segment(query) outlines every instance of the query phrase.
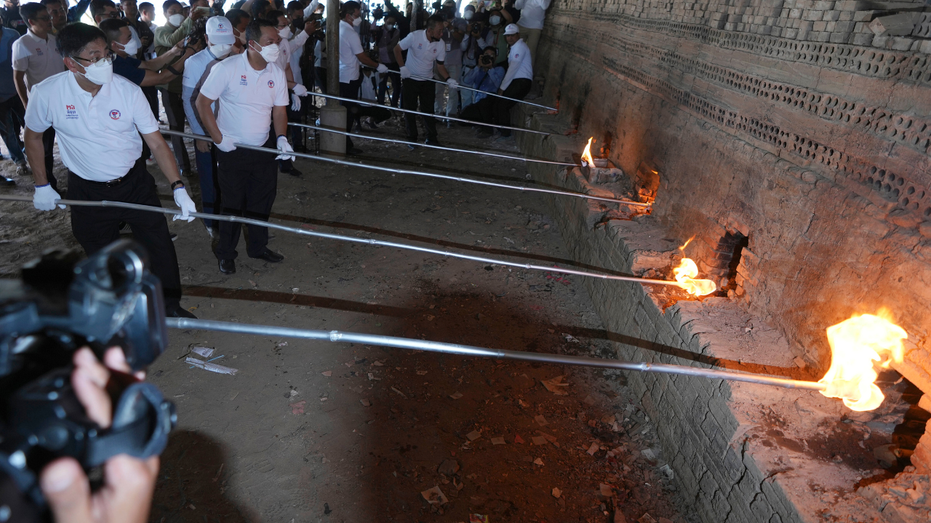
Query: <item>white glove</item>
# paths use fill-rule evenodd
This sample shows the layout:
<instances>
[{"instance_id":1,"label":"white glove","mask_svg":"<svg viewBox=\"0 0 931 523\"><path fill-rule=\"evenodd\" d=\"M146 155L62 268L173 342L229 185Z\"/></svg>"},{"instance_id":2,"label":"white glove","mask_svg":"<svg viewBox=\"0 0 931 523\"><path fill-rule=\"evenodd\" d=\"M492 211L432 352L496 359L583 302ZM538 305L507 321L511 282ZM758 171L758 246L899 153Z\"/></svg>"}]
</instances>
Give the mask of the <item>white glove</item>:
<instances>
[{"instance_id":1,"label":"white glove","mask_svg":"<svg viewBox=\"0 0 931 523\"><path fill-rule=\"evenodd\" d=\"M410 78L412 76L407 66L401 66L400 69L401 78L404 79Z\"/></svg>"},{"instance_id":2,"label":"white glove","mask_svg":"<svg viewBox=\"0 0 931 523\"><path fill-rule=\"evenodd\" d=\"M181 219L185 220L188 222L194 221L194 217L189 215L192 212L196 212L196 207L194 203L183 186L177 188L173 191L174 201L181 211L181 215L173 215L173 221Z\"/></svg>"},{"instance_id":3,"label":"white glove","mask_svg":"<svg viewBox=\"0 0 931 523\"><path fill-rule=\"evenodd\" d=\"M383 74L388 72L389 71L388 67L384 64L379 64L376 70L379 74Z\"/></svg>"},{"instance_id":4,"label":"white glove","mask_svg":"<svg viewBox=\"0 0 931 523\"><path fill-rule=\"evenodd\" d=\"M300 96L296 93L291 94L291 100L292 102L290 108L292 112L296 112L300 110L301 106Z\"/></svg>"},{"instance_id":5,"label":"white glove","mask_svg":"<svg viewBox=\"0 0 931 523\"><path fill-rule=\"evenodd\" d=\"M450 89L454 90L458 88L459 84L456 80L452 78L447 78L447 83Z\"/></svg>"},{"instance_id":6,"label":"white glove","mask_svg":"<svg viewBox=\"0 0 931 523\"><path fill-rule=\"evenodd\" d=\"M277 139L277 148L281 153L276 158L276 160L294 160L297 158L295 156L287 153L293 153L294 151L290 144L285 136L279 136Z\"/></svg>"},{"instance_id":7,"label":"white glove","mask_svg":"<svg viewBox=\"0 0 931 523\"><path fill-rule=\"evenodd\" d=\"M44 185L35 187L35 192L33 202L36 209L44 211L52 211L55 207L55 201L61 199L61 195L48 184ZM60 209L65 209L65 205L58 204Z\"/></svg>"},{"instance_id":8,"label":"white glove","mask_svg":"<svg viewBox=\"0 0 931 523\"><path fill-rule=\"evenodd\" d=\"M308 91L304 85L300 84L296 84L293 88L292 90L294 94L300 97L306 96L308 95Z\"/></svg>"},{"instance_id":9,"label":"white glove","mask_svg":"<svg viewBox=\"0 0 931 523\"><path fill-rule=\"evenodd\" d=\"M220 151L227 152L231 152L237 148L228 137L224 136L219 143L216 143L217 147Z\"/></svg>"}]
</instances>

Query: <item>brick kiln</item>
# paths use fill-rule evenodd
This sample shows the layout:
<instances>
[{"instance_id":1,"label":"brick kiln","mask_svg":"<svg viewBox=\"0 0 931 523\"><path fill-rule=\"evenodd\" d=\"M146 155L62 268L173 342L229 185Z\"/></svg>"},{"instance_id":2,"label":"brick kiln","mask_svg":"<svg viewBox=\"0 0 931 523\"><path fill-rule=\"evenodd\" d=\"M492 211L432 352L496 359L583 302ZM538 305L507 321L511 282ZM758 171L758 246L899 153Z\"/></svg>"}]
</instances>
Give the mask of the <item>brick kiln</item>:
<instances>
[{"instance_id":1,"label":"brick kiln","mask_svg":"<svg viewBox=\"0 0 931 523\"><path fill-rule=\"evenodd\" d=\"M659 426L665 457L703 521L925 521L931 511L928 476L931 471L931 435L925 425L931 404L931 358L926 327L931 324L931 173L931 10L923 2L773 1L562 0L549 10L536 64L545 80L544 100L560 105L558 116L526 112L522 117L535 128L558 132L575 125L581 134L567 137L520 136L520 146L528 155L566 161L579 154L591 134L621 174L530 166L535 179L597 194L618 194L653 202L652 212L583 201L553 200L562 231L575 259L610 270L648 276L669 275L689 237L688 255L724 292L698 301L666 290L600 280L585 281L608 330L616 337L620 358L729 368L817 380L831 365L825 329L856 314L888 309L908 334L902 363L880 379L889 397L877 411L859 414L817 394L654 374L629 375L627 379Z\"/></svg>"}]
</instances>

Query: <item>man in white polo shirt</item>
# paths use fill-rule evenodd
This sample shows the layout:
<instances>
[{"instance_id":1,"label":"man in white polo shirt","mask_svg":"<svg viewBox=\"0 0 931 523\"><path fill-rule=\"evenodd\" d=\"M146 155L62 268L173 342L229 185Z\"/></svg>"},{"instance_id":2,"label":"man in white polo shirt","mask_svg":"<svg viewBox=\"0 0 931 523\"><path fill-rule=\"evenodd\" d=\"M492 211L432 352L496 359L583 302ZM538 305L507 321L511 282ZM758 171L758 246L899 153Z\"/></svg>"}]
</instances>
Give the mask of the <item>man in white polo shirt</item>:
<instances>
[{"instance_id":1,"label":"man in white polo shirt","mask_svg":"<svg viewBox=\"0 0 931 523\"><path fill-rule=\"evenodd\" d=\"M507 71L497 94L516 100L523 100L531 90L533 77L532 58L529 48L520 37L520 32L517 24L509 24L505 29L505 38L509 46L508 63ZM501 98L496 98L492 114L492 123L503 126L510 126L510 110L518 102ZM500 129L502 138L508 138L511 134L510 129Z\"/></svg>"},{"instance_id":2,"label":"man in white polo shirt","mask_svg":"<svg viewBox=\"0 0 931 523\"><path fill-rule=\"evenodd\" d=\"M180 179L178 167L140 88L122 77L112 73L112 62L105 35L98 28L80 23L67 25L57 36L67 71L55 75L33 88L26 114L25 147L35 182L34 206L40 210L51 211L61 196L47 183L41 133L51 127L56 129L63 163L68 169L68 200L117 201L160 207L153 177L145 170L145 161L141 159L142 139L146 141L171 186L176 204L182 209L181 219L193 220L187 215L196 209ZM122 220L131 226L134 238L148 250L153 274L160 278L165 296L166 315L178 317L194 317L180 305L181 289L177 258L164 215L157 213L118 208L76 207L71 208L72 233L90 256L119 238L119 224Z\"/></svg>"},{"instance_id":3,"label":"man in white polo shirt","mask_svg":"<svg viewBox=\"0 0 931 523\"><path fill-rule=\"evenodd\" d=\"M202 125L219 149L218 160L218 176L223 214L240 216L267 221L276 196L277 184L277 159L294 158L286 153L294 152L287 140L287 120L286 109L289 103L285 73L277 66L279 35L275 24L263 19L251 21L246 30L246 52L215 65L201 87L195 106ZM219 221L219 243L216 250L220 272L226 274L235 273L236 250L241 230L241 224ZM248 224L247 253L249 257L275 263L283 261L283 256L268 249L268 229ZM236 144L277 148L282 154L278 155L235 147ZM211 106L218 99L218 116L214 115ZM276 137L269 132L273 121Z\"/></svg>"},{"instance_id":4,"label":"man in white polo shirt","mask_svg":"<svg viewBox=\"0 0 931 523\"><path fill-rule=\"evenodd\" d=\"M362 17L361 4L353 0L349 0L343 3L340 8L339 39L339 96L355 100L359 99L362 78L360 72L360 66L365 65L372 68L376 68L381 75L389 70L384 64L379 64L368 55L361 43L360 34L354 29L362 25ZM361 117L359 104L342 101L339 103L347 108L347 131L351 131L356 123ZM357 154L362 151L354 148L351 138L346 136L347 154Z\"/></svg>"},{"instance_id":5,"label":"man in white polo shirt","mask_svg":"<svg viewBox=\"0 0 931 523\"><path fill-rule=\"evenodd\" d=\"M402 79L402 105L404 109L433 113L436 91L433 83L429 79L433 78L434 62L436 63L438 73L448 84L451 89L458 87L458 82L450 76L443 63L445 59L445 45L441 39L444 29L444 20L438 16L431 16L427 21L426 29L412 32L400 41L394 50L395 57L399 65ZM425 144L430 145L439 145L435 121L434 117L422 116L427 135ZM406 113L407 140L416 143L418 133L415 114ZM403 50L407 50L407 60L402 55Z\"/></svg>"},{"instance_id":6,"label":"man in white polo shirt","mask_svg":"<svg viewBox=\"0 0 931 523\"><path fill-rule=\"evenodd\" d=\"M29 90L47 78L65 70L61 56L58 51L56 38L51 33L52 28L50 15L44 5L35 2L25 4L20 7L21 16L28 24L28 32L13 44L13 65L15 86L23 105L28 108ZM55 133L54 128L49 128L42 136L45 158L45 176L53 189L57 190L57 182L53 174L53 152Z\"/></svg>"}]
</instances>

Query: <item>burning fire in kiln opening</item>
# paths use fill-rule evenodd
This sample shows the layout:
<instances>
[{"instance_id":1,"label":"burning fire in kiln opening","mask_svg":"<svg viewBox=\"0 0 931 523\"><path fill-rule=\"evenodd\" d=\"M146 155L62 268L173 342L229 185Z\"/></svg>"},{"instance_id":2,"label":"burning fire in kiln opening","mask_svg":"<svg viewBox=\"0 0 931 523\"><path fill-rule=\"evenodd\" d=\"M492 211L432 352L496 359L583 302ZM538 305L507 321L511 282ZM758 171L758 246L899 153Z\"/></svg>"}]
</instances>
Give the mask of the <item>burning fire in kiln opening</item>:
<instances>
[{"instance_id":1,"label":"burning fire in kiln opening","mask_svg":"<svg viewBox=\"0 0 931 523\"><path fill-rule=\"evenodd\" d=\"M691 258L683 257L679 266L673 269L676 280L681 288L685 289L688 293L697 296L704 296L713 293L716 289L716 285L713 281L706 279L695 279L698 275L698 269L696 264ZM687 245L692 241L691 237L686 243L679 248L683 253Z\"/></svg>"}]
</instances>

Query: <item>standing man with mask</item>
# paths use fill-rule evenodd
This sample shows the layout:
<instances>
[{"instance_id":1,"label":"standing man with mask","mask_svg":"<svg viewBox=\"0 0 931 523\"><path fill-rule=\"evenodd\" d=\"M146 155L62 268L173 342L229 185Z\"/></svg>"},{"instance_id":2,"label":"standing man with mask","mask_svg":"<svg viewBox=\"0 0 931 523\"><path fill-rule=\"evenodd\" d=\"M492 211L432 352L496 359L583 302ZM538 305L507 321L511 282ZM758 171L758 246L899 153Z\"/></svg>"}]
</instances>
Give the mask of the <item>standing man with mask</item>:
<instances>
[{"instance_id":1,"label":"standing man with mask","mask_svg":"<svg viewBox=\"0 0 931 523\"><path fill-rule=\"evenodd\" d=\"M188 214L196 210L180 179L177 167L138 86L113 73L105 36L98 28L77 22L65 27L59 35L60 49L68 70L51 77L33 89L26 116L26 150L35 180L34 206L39 210L52 211L60 195L47 184L41 134L50 127L56 128L63 163L68 169L68 199L90 201L118 201L160 207L154 180L140 159L142 139L148 143L171 187L176 202L183 214L174 218L191 219ZM90 256L119 238L119 222L124 221L132 227L134 238L148 250L153 274L160 279L165 295L166 315L177 317L194 317L180 306L181 288L177 258L164 215L156 213L118 208L76 207L70 209L73 234Z\"/></svg>"},{"instance_id":2,"label":"standing man with mask","mask_svg":"<svg viewBox=\"0 0 931 523\"><path fill-rule=\"evenodd\" d=\"M528 47L520 37L519 27L515 24L509 24L505 30L505 37L509 46L508 65L506 73L497 94L516 100L522 100L531 90L533 77L532 58ZM510 126L510 110L518 102L501 98L497 98L494 103L493 116L493 123L504 126ZM511 131L507 129L500 129L501 137L506 138L511 137Z\"/></svg>"},{"instance_id":3,"label":"standing man with mask","mask_svg":"<svg viewBox=\"0 0 931 523\"><path fill-rule=\"evenodd\" d=\"M458 81L450 77L443 63L445 58L445 49L441 39L444 23L441 17L431 16L427 21L426 29L411 32L408 36L401 40L394 50L395 57L400 67L403 94L402 105L404 109L431 113L434 106L435 98L434 84L428 80L433 76L434 63L436 63L438 74L454 90L458 85ZM439 146L435 120L433 117L423 116L422 118L427 134L425 144ZM418 132L415 114L406 113L407 141L416 142ZM407 60L401 55L404 50L408 51ZM413 150L412 145L407 146Z\"/></svg>"},{"instance_id":4,"label":"standing man with mask","mask_svg":"<svg viewBox=\"0 0 931 523\"><path fill-rule=\"evenodd\" d=\"M185 113L192 132L199 135L207 135L194 106L195 101L200 93L201 86L214 66L229 55L236 40L231 22L226 17L217 16L209 18L206 25L207 47L194 55L186 63L182 83L182 96ZM204 213L214 213L217 200L216 157L212 142L202 140L195 140L195 156L201 191L202 208ZM213 237L217 223L212 220L203 220L209 235ZM210 109L215 112L215 105Z\"/></svg>"},{"instance_id":5,"label":"standing man with mask","mask_svg":"<svg viewBox=\"0 0 931 523\"><path fill-rule=\"evenodd\" d=\"M34 2L22 5L20 9L22 17L29 25L28 32L13 44L13 66L16 88L24 107L29 108L29 91L42 81L65 70L55 36L51 35L51 20L46 7L39 3ZM57 190L57 181L53 174L53 152L55 137L54 128L49 128L43 133L42 140L44 152L45 177L52 189Z\"/></svg>"},{"instance_id":6,"label":"standing man with mask","mask_svg":"<svg viewBox=\"0 0 931 523\"><path fill-rule=\"evenodd\" d=\"M140 49L131 56L145 61L145 57L140 54L154 44L154 32L150 29L149 24L142 20L140 18L136 0L121 0L120 4L124 19L134 31L140 42Z\"/></svg>"},{"instance_id":7,"label":"standing man with mask","mask_svg":"<svg viewBox=\"0 0 931 523\"><path fill-rule=\"evenodd\" d=\"M292 158L292 149L286 138L288 95L284 72L277 66L279 34L274 24L265 20L254 20L246 29L247 49L242 55L225 60L215 65L203 83L195 105L201 123L218 148L218 175L223 214L241 216L267 221L276 196L277 184L276 159ZM235 261L241 228L240 224L221 221L219 226L220 240L216 251L220 273L235 274ZM268 228L248 225L247 253L249 257L273 263L281 262L285 257L268 249ZM277 157L271 153L236 148L236 144L276 148L282 153ZM218 115L214 116L212 106L218 99ZM275 137L269 132L273 122Z\"/></svg>"},{"instance_id":8,"label":"standing man with mask","mask_svg":"<svg viewBox=\"0 0 931 523\"><path fill-rule=\"evenodd\" d=\"M167 52L189 35L195 21L201 16L201 11L193 8L186 19L182 13L183 8L178 0L166 0L163 5L163 11L167 21L166 25L158 28L155 33L156 54L160 56ZM182 99L181 71L169 65L167 69L178 77L168 83L166 87L161 87L162 101L172 131L184 132L185 118ZM174 155L183 175L191 171L190 159L185 148L183 139L179 136L172 136L171 142Z\"/></svg>"},{"instance_id":9,"label":"standing man with mask","mask_svg":"<svg viewBox=\"0 0 931 523\"><path fill-rule=\"evenodd\" d=\"M179 67L193 53L191 49L176 46L162 56L145 62L135 58L140 48L139 41L132 37L128 21L120 19L109 19L102 22L99 27L107 37L109 46L114 55L113 64L114 73L120 75L143 88L163 84L175 78L175 74L168 70L165 66L170 62Z\"/></svg>"},{"instance_id":10,"label":"standing man with mask","mask_svg":"<svg viewBox=\"0 0 931 523\"><path fill-rule=\"evenodd\" d=\"M354 28L362 25L361 11L361 5L354 0L350 0L342 4L340 12L339 35L339 71L340 97L358 100L362 80L360 72L360 64L376 69L381 75L389 70L384 64L378 64L367 54L362 46L360 37ZM351 102L339 102L347 108L347 131L351 131L355 123L360 119L359 105ZM354 148L351 138L346 136L347 154L357 154L362 151Z\"/></svg>"}]
</instances>

